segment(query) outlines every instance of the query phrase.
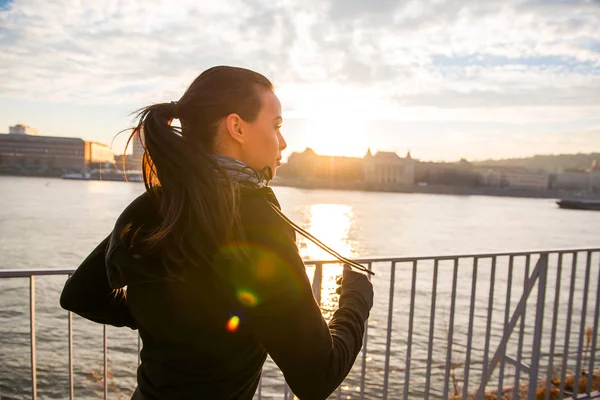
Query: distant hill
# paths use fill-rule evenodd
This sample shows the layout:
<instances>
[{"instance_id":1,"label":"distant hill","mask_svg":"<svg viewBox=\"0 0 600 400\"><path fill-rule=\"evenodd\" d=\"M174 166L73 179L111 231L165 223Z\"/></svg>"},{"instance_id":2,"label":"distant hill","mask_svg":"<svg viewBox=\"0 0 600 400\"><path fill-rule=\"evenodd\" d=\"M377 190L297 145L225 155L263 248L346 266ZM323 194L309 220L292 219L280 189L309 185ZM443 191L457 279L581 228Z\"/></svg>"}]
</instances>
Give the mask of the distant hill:
<instances>
[{"instance_id":1,"label":"distant hill","mask_svg":"<svg viewBox=\"0 0 600 400\"><path fill-rule=\"evenodd\" d=\"M600 153L580 154L541 155L537 155L528 158L493 160L477 161L472 163L477 166L498 166L521 167L536 169L544 169L552 172L556 172L562 170L585 170L591 167L593 161L597 161L600 165Z\"/></svg>"}]
</instances>

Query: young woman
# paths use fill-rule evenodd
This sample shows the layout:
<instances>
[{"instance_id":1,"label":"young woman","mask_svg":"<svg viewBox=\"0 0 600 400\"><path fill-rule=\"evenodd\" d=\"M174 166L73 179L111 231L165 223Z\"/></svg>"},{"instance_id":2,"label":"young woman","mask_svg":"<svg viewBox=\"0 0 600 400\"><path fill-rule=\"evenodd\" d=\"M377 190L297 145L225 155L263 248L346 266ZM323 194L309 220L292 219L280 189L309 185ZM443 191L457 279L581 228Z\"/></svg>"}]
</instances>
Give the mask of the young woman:
<instances>
[{"instance_id":1,"label":"young woman","mask_svg":"<svg viewBox=\"0 0 600 400\"><path fill-rule=\"evenodd\" d=\"M365 323L373 303L373 289L367 277L346 267L341 281L339 308L327 325L313 296L303 262L295 245L295 230L281 213L276 197L267 184L279 165L286 143L280 131L282 120L280 103L268 79L253 71L231 67L214 67L199 75L178 102L152 105L140 110L139 123L129 140L142 137L145 148L143 163L146 192L131 203L119 217L113 230L86 259L67 282L61 297L61 306L95 322L138 329L143 342L134 399L251 399L255 393L267 354L275 361L295 395L302 399L324 399L332 393L348 374L362 345ZM181 129L172 125L174 119L180 119Z\"/></svg>"}]
</instances>

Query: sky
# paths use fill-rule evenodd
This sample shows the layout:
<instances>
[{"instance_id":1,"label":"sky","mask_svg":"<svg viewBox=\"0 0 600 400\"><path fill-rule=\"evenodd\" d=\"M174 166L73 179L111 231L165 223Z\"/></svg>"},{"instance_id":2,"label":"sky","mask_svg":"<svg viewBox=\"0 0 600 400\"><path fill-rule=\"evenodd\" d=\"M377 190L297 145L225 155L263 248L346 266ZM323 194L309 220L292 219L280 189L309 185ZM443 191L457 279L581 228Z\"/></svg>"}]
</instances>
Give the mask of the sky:
<instances>
[{"instance_id":1,"label":"sky","mask_svg":"<svg viewBox=\"0 0 600 400\"><path fill-rule=\"evenodd\" d=\"M410 152L417 159L445 161L519 157L535 155L600 151L600 1L478 0L445 1L439 0L202 0L87 1L79 0L0 0L0 133L8 133L8 126L23 123L37 128L41 135L75 137L112 144L114 153L122 153L126 134L114 138L120 131L132 126L131 112L148 104L178 100L197 74L214 65L233 65L254 69L270 78L282 103L284 122L282 132L288 143L287 154L309 147L323 155L363 156L369 147L374 151Z\"/></svg>"}]
</instances>

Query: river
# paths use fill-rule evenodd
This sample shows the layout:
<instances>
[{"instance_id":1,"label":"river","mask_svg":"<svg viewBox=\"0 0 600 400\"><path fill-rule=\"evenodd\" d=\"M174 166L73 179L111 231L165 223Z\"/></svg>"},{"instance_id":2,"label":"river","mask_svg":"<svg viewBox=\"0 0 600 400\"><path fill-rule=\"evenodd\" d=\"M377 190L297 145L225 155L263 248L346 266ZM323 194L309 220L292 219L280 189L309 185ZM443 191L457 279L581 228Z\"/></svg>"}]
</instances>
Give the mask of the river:
<instances>
[{"instance_id":1,"label":"river","mask_svg":"<svg viewBox=\"0 0 600 400\"><path fill-rule=\"evenodd\" d=\"M385 193L350 191L308 190L275 186L275 192L288 216L338 252L351 257L410 256L599 247L600 212L560 210L552 200L496 197ZM36 268L75 268L96 244L109 233L121 210L144 190L143 184L118 182L74 181L46 178L0 177L0 269ZM37 373L39 398L68 398L67 313L60 309L57 299L66 277L38 277L36 285ZM24 279L0 280L0 398L30 398L28 281ZM99 398L103 388L97 377L102 367L102 327L74 316L75 389L77 398ZM377 391L381 386L388 305L389 265L375 266L375 282L376 300L370 321L367 379L367 397L377 398ZM136 333L127 329L109 328L109 367L111 374L111 398L125 398L134 386L137 344ZM410 275L398 269L394 329L405 331L406 311L403 307L410 297ZM394 339L391 368L395 375L390 384L390 390L401 390L401 371L405 342ZM280 393L281 386L275 386L280 373L269 363L265 370L264 398ZM324 259L328 256L315 246L299 237L300 254L307 259ZM326 267L324 283L324 305L330 304L334 278L340 266ZM344 387L344 398L355 398L357 374L360 370L360 359ZM429 303L417 301L415 315L429 313ZM470 280L467 275L464 285L459 284L459 294L470 295ZM416 370L414 379L423 381L423 376ZM595 289L593 284L590 298L595 299ZM422 277L430 285L431 277Z\"/></svg>"}]
</instances>

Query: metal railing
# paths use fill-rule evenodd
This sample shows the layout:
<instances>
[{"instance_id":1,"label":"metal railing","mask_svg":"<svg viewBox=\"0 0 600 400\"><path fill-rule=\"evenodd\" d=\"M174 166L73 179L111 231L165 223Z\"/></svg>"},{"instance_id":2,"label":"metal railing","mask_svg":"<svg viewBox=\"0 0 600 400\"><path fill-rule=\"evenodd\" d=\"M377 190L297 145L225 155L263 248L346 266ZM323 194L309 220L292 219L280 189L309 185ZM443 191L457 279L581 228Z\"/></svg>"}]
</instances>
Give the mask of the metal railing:
<instances>
[{"instance_id":1,"label":"metal railing","mask_svg":"<svg viewBox=\"0 0 600 400\"><path fill-rule=\"evenodd\" d=\"M373 280L376 294L375 305L365 332L362 352L347 380L337 389L332 398L440 398L448 399L469 398L483 399L486 392L498 398L509 394L514 398L535 399L541 390L543 398L599 398L600 371L596 365L600 299L600 248L589 249L420 257L356 259L377 273ZM24 270L0 270L0 278L29 278L31 373L31 396L37 398L35 290L36 276L73 274L73 269ZM328 268L334 268L335 261L306 261L316 300L321 304L335 304L336 296L323 292L329 283ZM68 312L69 394L74 399L73 358L73 319ZM104 364L103 373L104 399L108 398L108 341L106 325L104 331ZM267 384L261 379L256 396L261 400ZM293 397L289 387L283 383L283 396L286 400ZM379 326L379 319L385 319L385 336ZM529 298L537 285L537 298ZM138 364L140 344L138 336Z\"/></svg>"}]
</instances>

